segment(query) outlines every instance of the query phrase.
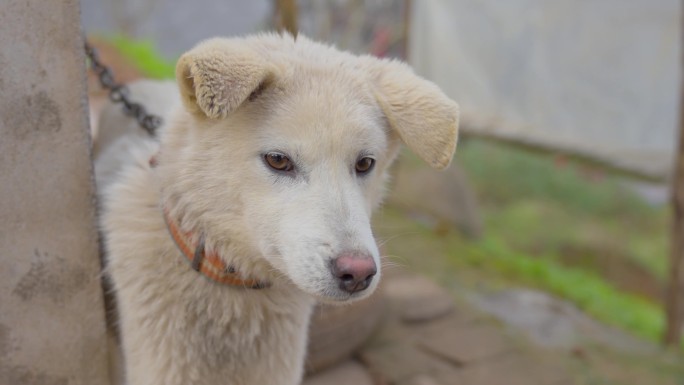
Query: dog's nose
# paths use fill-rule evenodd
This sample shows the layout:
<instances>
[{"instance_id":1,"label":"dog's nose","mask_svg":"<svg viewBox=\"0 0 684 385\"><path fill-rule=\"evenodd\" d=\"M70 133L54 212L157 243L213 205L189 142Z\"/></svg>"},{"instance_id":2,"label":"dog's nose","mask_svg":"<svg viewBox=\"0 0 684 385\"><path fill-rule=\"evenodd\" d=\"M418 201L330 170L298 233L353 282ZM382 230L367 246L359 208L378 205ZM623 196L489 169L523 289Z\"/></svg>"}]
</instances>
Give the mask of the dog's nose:
<instances>
[{"instance_id":1,"label":"dog's nose","mask_svg":"<svg viewBox=\"0 0 684 385\"><path fill-rule=\"evenodd\" d=\"M331 267L332 273L338 280L340 289L349 293L359 292L364 290L369 286L372 281L373 277L377 272L376 264L371 256L360 254L351 253L341 255L334 259Z\"/></svg>"}]
</instances>

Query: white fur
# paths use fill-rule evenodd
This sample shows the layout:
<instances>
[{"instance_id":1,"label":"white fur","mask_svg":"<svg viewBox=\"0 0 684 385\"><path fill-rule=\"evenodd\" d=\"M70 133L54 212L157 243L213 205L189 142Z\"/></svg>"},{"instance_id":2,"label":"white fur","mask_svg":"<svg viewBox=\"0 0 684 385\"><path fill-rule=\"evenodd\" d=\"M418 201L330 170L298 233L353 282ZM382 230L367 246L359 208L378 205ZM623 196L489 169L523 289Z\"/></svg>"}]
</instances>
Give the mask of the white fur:
<instances>
[{"instance_id":1,"label":"white fur","mask_svg":"<svg viewBox=\"0 0 684 385\"><path fill-rule=\"evenodd\" d=\"M379 270L367 290L351 294L341 290L330 270L332 260L343 253L369 254L380 269L379 253L370 226L371 211L381 202L386 172L403 141L434 167L446 167L456 145L457 106L430 83L417 77L402 63L350 55L300 37L262 35L240 39L215 39L202 43L179 60L177 72L183 106L161 134L161 145L148 139L120 137L97 158L96 168L111 176L112 165L127 157L129 164L113 183L99 182L104 203L102 221L108 255L107 270L116 291L127 381L129 385L248 384L294 385L301 381L307 329L313 301L345 303L370 295L380 278ZM242 275L271 283L269 288L258 290L217 284L192 270L171 239L163 220L161 206L166 207L183 230L205 235L207 248L218 252L227 264L235 266ZM285 153L296 163L296 172L285 175L271 170L262 157L271 150ZM356 175L354 164L361 155L375 158L375 169L365 176ZM159 150L157 167L151 169L147 160Z\"/></svg>"}]
</instances>

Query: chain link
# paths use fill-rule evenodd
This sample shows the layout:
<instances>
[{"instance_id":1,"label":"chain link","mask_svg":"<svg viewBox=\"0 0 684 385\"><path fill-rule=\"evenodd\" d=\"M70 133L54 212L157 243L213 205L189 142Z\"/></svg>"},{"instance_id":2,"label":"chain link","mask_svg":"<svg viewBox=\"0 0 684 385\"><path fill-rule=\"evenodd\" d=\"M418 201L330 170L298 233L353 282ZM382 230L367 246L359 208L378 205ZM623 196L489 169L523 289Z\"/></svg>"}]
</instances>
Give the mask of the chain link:
<instances>
[{"instance_id":1,"label":"chain link","mask_svg":"<svg viewBox=\"0 0 684 385\"><path fill-rule=\"evenodd\" d=\"M161 117L147 113L144 106L129 99L129 90L125 85L117 83L110 68L100 62L98 54L95 48L90 45L84 38L84 46L86 55L90 62L91 68L98 77L101 86L109 92L109 99L114 103L121 103L123 112L127 115L136 119L141 128L145 130L150 136L155 136L156 130L162 123Z\"/></svg>"}]
</instances>

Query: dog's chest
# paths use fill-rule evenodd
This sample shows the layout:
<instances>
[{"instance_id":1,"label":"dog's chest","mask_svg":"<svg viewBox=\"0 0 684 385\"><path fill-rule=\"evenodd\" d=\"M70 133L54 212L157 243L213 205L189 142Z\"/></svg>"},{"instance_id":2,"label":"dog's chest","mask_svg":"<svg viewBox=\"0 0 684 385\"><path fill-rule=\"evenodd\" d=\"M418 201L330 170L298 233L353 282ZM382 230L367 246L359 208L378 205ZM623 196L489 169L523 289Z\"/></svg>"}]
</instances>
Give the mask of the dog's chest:
<instances>
[{"instance_id":1,"label":"dog's chest","mask_svg":"<svg viewBox=\"0 0 684 385\"><path fill-rule=\"evenodd\" d=\"M140 383L161 383L169 385L194 383L211 384L243 384L274 383L272 378L261 378L268 373L281 373L282 384L296 384L301 377L312 299L289 285L277 284L265 289L255 289L227 286L214 282L192 270L189 263L179 256L179 252L166 232L161 217L152 209L144 219L150 223L141 228L119 227L117 232L111 234L109 271L116 287L120 310L123 342L131 384Z\"/></svg>"},{"instance_id":2,"label":"dog's chest","mask_svg":"<svg viewBox=\"0 0 684 385\"><path fill-rule=\"evenodd\" d=\"M284 378L291 377L295 379L301 376L301 369L305 353L306 337L312 305L310 299L304 298L298 301L290 296L286 298L274 293L260 293L250 292L239 298L224 298L207 301L206 307L196 303L193 316L188 319L185 346L194 346L197 350L197 358L202 357L206 372L202 377L214 372L216 383L224 383L227 375L233 378L242 377L239 383L268 383L274 378L263 378L265 371L255 370L255 363L264 368L269 367L268 374L281 373ZM215 311L215 306L222 306L224 311Z\"/></svg>"},{"instance_id":3,"label":"dog's chest","mask_svg":"<svg viewBox=\"0 0 684 385\"><path fill-rule=\"evenodd\" d=\"M199 281L191 277L194 282L192 289L182 285L176 288L167 287L163 289L167 294L162 301L146 301L139 295L140 303L128 298L125 312L139 320L126 319L132 327L126 328L131 334L123 336L129 353L143 352L154 361L153 366L166 369L164 383L243 384L274 383L272 378L263 377L267 374L280 373L284 384L296 384L301 376L312 301L307 296L278 293L276 287L260 290L223 287L201 277ZM146 346L154 346L151 352Z\"/></svg>"}]
</instances>

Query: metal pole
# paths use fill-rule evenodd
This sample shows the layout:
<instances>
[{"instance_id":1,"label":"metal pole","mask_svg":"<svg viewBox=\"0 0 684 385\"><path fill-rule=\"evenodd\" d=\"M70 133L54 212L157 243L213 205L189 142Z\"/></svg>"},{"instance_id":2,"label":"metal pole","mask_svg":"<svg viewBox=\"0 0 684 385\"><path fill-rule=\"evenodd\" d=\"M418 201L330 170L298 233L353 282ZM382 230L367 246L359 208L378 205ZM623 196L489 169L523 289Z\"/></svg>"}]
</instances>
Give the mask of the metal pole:
<instances>
[{"instance_id":1,"label":"metal pole","mask_svg":"<svg viewBox=\"0 0 684 385\"><path fill-rule=\"evenodd\" d=\"M298 30L298 10L296 0L275 0L275 8L277 28L281 31L284 30L288 32L293 36L297 36Z\"/></svg>"},{"instance_id":2,"label":"metal pole","mask_svg":"<svg viewBox=\"0 0 684 385\"><path fill-rule=\"evenodd\" d=\"M679 138L674 170L671 199L673 218L671 240L670 267L668 289L666 299L666 329L664 335L664 341L666 345L676 345L680 343L682 326L684 319L684 222L684 77L680 82ZM684 42L684 23L680 23L682 42ZM682 19L684 22L684 4L682 4ZM684 55L684 44L680 43L683 49L682 55Z\"/></svg>"}]
</instances>

